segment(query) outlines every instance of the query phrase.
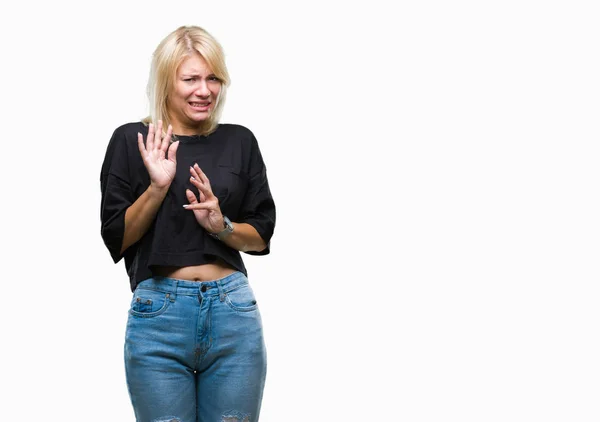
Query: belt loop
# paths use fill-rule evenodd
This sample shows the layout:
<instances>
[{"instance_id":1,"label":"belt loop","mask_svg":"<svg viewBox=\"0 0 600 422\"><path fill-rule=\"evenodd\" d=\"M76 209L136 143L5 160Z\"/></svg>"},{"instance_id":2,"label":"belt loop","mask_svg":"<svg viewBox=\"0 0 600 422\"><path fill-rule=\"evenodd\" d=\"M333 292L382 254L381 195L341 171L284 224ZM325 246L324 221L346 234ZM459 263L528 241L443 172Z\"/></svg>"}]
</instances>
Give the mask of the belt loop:
<instances>
[{"instance_id":1,"label":"belt loop","mask_svg":"<svg viewBox=\"0 0 600 422\"><path fill-rule=\"evenodd\" d=\"M172 291L170 294L170 300L171 302L175 302L178 284L178 280L174 279L172 279Z\"/></svg>"},{"instance_id":2,"label":"belt loop","mask_svg":"<svg viewBox=\"0 0 600 422\"><path fill-rule=\"evenodd\" d=\"M219 297L221 302L223 302L225 299L226 294L224 290L220 280L216 281L219 293Z\"/></svg>"}]
</instances>

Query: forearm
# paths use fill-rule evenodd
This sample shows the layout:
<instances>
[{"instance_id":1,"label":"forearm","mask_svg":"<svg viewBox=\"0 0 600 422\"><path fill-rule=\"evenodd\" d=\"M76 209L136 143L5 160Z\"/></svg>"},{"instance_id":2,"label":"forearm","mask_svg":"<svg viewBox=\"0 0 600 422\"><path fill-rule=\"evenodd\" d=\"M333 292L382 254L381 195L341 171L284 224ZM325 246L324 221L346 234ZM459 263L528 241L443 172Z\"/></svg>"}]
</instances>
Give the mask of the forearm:
<instances>
[{"instance_id":1,"label":"forearm","mask_svg":"<svg viewBox=\"0 0 600 422\"><path fill-rule=\"evenodd\" d=\"M146 233L153 221L166 195L168 189L159 189L150 185L146 191L126 210L125 217L125 227L122 246L121 250L121 254L129 247L138 241Z\"/></svg>"},{"instance_id":2,"label":"forearm","mask_svg":"<svg viewBox=\"0 0 600 422\"><path fill-rule=\"evenodd\" d=\"M239 251L245 252L250 251L261 251L265 249L267 245L266 244L257 231L252 225L245 223L239 223L231 222L234 228L233 232L223 239L222 241L230 247Z\"/></svg>"}]
</instances>

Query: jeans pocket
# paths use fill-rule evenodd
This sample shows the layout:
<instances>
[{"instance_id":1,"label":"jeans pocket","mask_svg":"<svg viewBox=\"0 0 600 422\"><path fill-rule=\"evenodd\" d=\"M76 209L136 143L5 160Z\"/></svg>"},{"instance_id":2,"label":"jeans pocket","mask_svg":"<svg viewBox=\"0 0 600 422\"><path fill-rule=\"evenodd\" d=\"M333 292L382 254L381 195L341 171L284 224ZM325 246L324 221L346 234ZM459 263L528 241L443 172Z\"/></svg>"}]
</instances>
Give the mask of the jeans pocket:
<instances>
[{"instance_id":1,"label":"jeans pocket","mask_svg":"<svg viewBox=\"0 0 600 422\"><path fill-rule=\"evenodd\" d=\"M246 283L231 291L225 293L225 303L232 309L239 312L247 312L256 310L258 307L256 299L254 295L253 291L248 283Z\"/></svg>"},{"instance_id":2,"label":"jeans pocket","mask_svg":"<svg viewBox=\"0 0 600 422\"><path fill-rule=\"evenodd\" d=\"M129 312L133 316L146 318L158 316L164 312L168 308L171 301L170 298L170 293L166 293L161 291L139 288L135 290L132 300Z\"/></svg>"}]
</instances>

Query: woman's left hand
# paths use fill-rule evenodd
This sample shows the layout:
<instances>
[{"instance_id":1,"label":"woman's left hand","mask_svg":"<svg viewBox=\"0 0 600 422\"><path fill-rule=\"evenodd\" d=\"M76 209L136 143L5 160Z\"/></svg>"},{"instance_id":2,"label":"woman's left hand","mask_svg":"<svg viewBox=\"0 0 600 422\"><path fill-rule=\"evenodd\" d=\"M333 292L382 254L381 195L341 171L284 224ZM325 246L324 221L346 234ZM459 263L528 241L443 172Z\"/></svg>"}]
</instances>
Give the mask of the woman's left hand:
<instances>
[{"instance_id":1,"label":"woman's left hand","mask_svg":"<svg viewBox=\"0 0 600 422\"><path fill-rule=\"evenodd\" d=\"M213 194L209 179L207 177L197 164L190 168L191 177L190 181L199 190L199 200L191 190L187 189L186 194L189 204L183 206L188 210L193 210L196 219L200 225L210 233L217 233L223 230L224 224L224 220L222 215L217 197Z\"/></svg>"}]
</instances>

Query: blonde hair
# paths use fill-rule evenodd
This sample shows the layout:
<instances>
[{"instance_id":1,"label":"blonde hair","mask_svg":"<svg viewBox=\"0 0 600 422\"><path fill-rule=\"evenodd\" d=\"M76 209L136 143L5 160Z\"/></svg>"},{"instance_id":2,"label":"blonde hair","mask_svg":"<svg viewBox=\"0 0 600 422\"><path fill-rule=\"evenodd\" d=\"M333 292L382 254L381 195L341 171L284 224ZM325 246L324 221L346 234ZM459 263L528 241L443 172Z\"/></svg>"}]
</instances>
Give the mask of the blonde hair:
<instances>
[{"instance_id":1,"label":"blonde hair","mask_svg":"<svg viewBox=\"0 0 600 422\"><path fill-rule=\"evenodd\" d=\"M162 40L153 53L149 79L147 86L147 93L149 101L150 115L142 120L145 124L156 123L159 119L162 120L165 131L171 123L167 108L167 98L174 86L178 68L186 58L196 52L201 55L221 84L220 92L216 99L213 111L206 120L201 123L199 135L207 135L216 130L225 102L227 88L230 83L229 75L226 67L223 49L217 40L205 30L197 26L181 26Z\"/></svg>"}]
</instances>

